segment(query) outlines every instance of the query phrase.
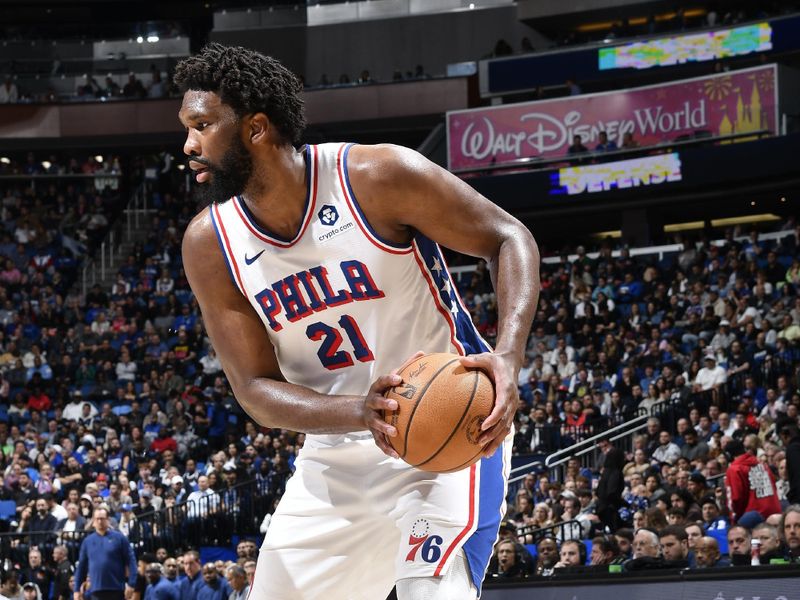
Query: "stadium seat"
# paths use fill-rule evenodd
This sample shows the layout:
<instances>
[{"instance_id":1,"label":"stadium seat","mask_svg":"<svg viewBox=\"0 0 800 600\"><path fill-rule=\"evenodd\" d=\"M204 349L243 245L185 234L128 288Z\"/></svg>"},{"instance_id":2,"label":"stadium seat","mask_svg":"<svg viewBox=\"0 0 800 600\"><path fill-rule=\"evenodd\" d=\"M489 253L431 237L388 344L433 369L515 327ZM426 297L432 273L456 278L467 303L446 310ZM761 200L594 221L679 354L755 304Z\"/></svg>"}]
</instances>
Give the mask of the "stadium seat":
<instances>
[{"instance_id":1,"label":"stadium seat","mask_svg":"<svg viewBox=\"0 0 800 600\"><path fill-rule=\"evenodd\" d=\"M534 559L536 559L538 555L538 553L537 548L535 544L524 544L525 547L529 552Z\"/></svg>"},{"instance_id":2,"label":"stadium seat","mask_svg":"<svg viewBox=\"0 0 800 600\"><path fill-rule=\"evenodd\" d=\"M16 503L12 500L5 500L0 502L0 520L10 520L16 516Z\"/></svg>"},{"instance_id":3,"label":"stadium seat","mask_svg":"<svg viewBox=\"0 0 800 600\"><path fill-rule=\"evenodd\" d=\"M720 552L723 555L728 555L729 551L727 537L728 529L718 529L716 530L710 530L706 531L706 536L712 537L716 539L718 543Z\"/></svg>"}]
</instances>

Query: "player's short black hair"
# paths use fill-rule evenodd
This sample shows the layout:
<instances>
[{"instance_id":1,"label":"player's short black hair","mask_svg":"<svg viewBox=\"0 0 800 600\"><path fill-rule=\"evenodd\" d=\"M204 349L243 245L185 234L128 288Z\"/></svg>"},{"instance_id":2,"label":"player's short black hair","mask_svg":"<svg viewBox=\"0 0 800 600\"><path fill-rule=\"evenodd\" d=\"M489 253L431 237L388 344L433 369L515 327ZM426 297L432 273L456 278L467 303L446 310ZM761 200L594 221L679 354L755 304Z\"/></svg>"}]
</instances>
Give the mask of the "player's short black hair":
<instances>
[{"instance_id":1,"label":"player's short black hair","mask_svg":"<svg viewBox=\"0 0 800 600\"><path fill-rule=\"evenodd\" d=\"M209 43L200 52L181 61L176 68L174 82L183 94L190 90L209 91L218 94L223 102L232 107L238 116L261 112L267 116L272 124L286 141L297 145L306 124L303 101L300 95L302 84L298 77L276 59L242 47L227 46L217 43Z\"/></svg>"}]
</instances>

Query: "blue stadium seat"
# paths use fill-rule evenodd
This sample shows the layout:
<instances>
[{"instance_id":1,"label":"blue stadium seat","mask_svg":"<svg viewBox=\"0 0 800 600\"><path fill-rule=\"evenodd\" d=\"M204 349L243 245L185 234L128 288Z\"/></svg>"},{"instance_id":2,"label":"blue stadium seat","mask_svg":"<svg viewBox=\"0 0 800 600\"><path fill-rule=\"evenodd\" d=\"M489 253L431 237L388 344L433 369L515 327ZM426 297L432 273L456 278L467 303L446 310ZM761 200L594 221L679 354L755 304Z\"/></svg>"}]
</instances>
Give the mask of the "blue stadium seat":
<instances>
[{"instance_id":1,"label":"blue stadium seat","mask_svg":"<svg viewBox=\"0 0 800 600\"><path fill-rule=\"evenodd\" d=\"M525 544L524 546L535 560L538 555L538 553L537 548L535 544Z\"/></svg>"},{"instance_id":2,"label":"blue stadium seat","mask_svg":"<svg viewBox=\"0 0 800 600\"><path fill-rule=\"evenodd\" d=\"M587 565L591 564L591 554L593 546L592 540L588 539L585 539L580 541L582 541L586 548L586 563Z\"/></svg>"},{"instance_id":3,"label":"blue stadium seat","mask_svg":"<svg viewBox=\"0 0 800 600\"><path fill-rule=\"evenodd\" d=\"M6 500L4 501L0 501L0 520L10 520L16 516L16 503L12 500Z\"/></svg>"},{"instance_id":4,"label":"blue stadium seat","mask_svg":"<svg viewBox=\"0 0 800 600\"><path fill-rule=\"evenodd\" d=\"M728 529L717 529L715 530L710 530L706 531L706 535L715 538L718 542L719 547L721 555L728 555L729 551L727 537Z\"/></svg>"},{"instance_id":5,"label":"blue stadium seat","mask_svg":"<svg viewBox=\"0 0 800 600\"><path fill-rule=\"evenodd\" d=\"M130 413L132 409L130 405L125 404L121 404L113 407L112 412L118 416L126 415Z\"/></svg>"}]
</instances>

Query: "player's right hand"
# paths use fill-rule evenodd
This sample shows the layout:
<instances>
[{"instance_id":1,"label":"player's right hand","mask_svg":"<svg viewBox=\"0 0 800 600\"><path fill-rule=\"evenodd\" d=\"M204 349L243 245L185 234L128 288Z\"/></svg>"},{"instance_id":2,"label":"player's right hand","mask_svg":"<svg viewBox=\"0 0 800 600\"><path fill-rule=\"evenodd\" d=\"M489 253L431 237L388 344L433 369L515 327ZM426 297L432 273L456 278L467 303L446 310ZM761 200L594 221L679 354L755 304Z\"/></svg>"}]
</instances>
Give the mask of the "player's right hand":
<instances>
[{"instance_id":1,"label":"player's right hand","mask_svg":"<svg viewBox=\"0 0 800 600\"><path fill-rule=\"evenodd\" d=\"M383 417L383 412L397 410L398 404L396 400L386 398L384 394L387 390L401 383L403 378L394 373L379 377L372 385L364 400L362 413L365 426L370 430L373 435L376 445L386 454L394 458L400 457L392 447L388 438L396 436L397 432L396 428L388 424Z\"/></svg>"}]
</instances>

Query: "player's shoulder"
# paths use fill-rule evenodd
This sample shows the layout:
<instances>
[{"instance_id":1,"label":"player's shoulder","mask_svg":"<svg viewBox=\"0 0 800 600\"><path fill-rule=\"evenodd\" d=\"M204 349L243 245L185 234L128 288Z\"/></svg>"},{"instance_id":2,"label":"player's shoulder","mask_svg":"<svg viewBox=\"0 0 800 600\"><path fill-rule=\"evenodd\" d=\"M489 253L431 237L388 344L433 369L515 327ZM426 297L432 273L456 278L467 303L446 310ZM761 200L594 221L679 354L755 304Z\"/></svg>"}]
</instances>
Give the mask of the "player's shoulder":
<instances>
[{"instance_id":1,"label":"player's shoulder","mask_svg":"<svg viewBox=\"0 0 800 600\"><path fill-rule=\"evenodd\" d=\"M182 245L182 253L184 266L191 271L204 270L215 270L223 260L220 250L216 231L209 206L199 212L188 225L184 233Z\"/></svg>"},{"instance_id":2,"label":"player's shoulder","mask_svg":"<svg viewBox=\"0 0 800 600\"><path fill-rule=\"evenodd\" d=\"M196 214L188 224L184 234L184 241L188 238L191 242L195 242L199 239L203 239L210 235L214 235L214 229L210 209L210 207L206 207Z\"/></svg>"},{"instance_id":3,"label":"player's shoulder","mask_svg":"<svg viewBox=\"0 0 800 600\"><path fill-rule=\"evenodd\" d=\"M402 176L421 169L426 166L431 164L427 159L415 150L394 144L356 145L352 146L348 154L348 170L352 173L368 175L375 177L385 178L391 176Z\"/></svg>"},{"instance_id":4,"label":"player's shoulder","mask_svg":"<svg viewBox=\"0 0 800 600\"><path fill-rule=\"evenodd\" d=\"M378 188L398 189L398 185L407 191L418 181L421 185L426 177L434 174L438 167L418 152L409 148L392 144L378 144L374 145L353 145L348 154L347 168L350 179L357 185Z\"/></svg>"},{"instance_id":5,"label":"player's shoulder","mask_svg":"<svg viewBox=\"0 0 800 600\"><path fill-rule=\"evenodd\" d=\"M216 238L216 231L212 219L210 207L206 207L197 214L189 223L184 233L182 246L184 255L186 255L187 251L196 252L203 250L215 249L217 245Z\"/></svg>"}]
</instances>

